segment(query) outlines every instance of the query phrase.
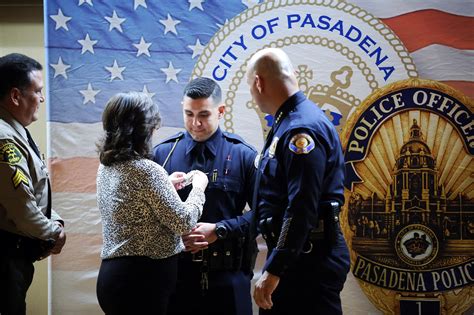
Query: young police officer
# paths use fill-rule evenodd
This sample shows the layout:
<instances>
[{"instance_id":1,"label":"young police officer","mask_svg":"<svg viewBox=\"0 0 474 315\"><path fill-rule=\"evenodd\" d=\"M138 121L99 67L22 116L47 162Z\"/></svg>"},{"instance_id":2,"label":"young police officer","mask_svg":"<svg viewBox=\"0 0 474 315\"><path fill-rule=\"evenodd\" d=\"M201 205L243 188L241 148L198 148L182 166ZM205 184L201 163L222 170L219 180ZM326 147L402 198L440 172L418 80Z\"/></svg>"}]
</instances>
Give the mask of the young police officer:
<instances>
[{"instance_id":1,"label":"young police officer","mask_svg":"<svg viewBox=\"0 0 474 315\"><path fill-rule=\"evenodd\" d=\"M254 203L255 222L267 243L268 253L262 275L256 283L254 294L255 301L260 308L260 314L342 314L340 296L349 268L349 253L338 223L339 208L344 202L343 187L344 173L343 156L338 135L334 127L322 111L299 90L293 67L287 55L281 49L269 48L258 52L250 59L247 69L247 78L252 96L262 112L275 116L274 124L267 138L258 167Z\"/></svg>"},{"instance_id":2,"label":"young police officer","mask_svg":"<svg viewBox=\"0 0 474 315\"><path fill-rule=\"evenodd\" d=\"M195 168L209 174L209 183L205 192L206 200L200 222L190 234L182 237L188 251L180 254L178 269L178 282L176 292L171 298L168 314L252 314L252 306L250 292L250 284L256 252L256 241L248 239L248 229L251 216L251 211L243 214L246 203L251 201L256 170L254 164L256 151L235 134L221 131L219 121L224 115L225 107L221 100L221 88L210 78L198 78L193 80L185 87L182 105L186 132L181 132L156 146L155 151L155 161L163 166L170 173L179 171L187 173ZM178 191L183 201L188 196L189 186ZM208 249L201 249L209 244Z\"/></svg>"}]
</instances>

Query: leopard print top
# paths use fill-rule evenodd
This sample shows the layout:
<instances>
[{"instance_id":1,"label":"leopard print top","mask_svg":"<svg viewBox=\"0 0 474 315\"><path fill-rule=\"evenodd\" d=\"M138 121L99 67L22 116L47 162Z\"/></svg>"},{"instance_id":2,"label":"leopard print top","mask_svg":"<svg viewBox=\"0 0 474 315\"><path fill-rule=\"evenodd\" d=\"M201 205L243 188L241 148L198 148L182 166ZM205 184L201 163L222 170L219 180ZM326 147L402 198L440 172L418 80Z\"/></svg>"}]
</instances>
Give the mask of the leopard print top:
<instances>
[{"instance_id":1,"label":"leopard print top","mask_svg":"<svg viewBox=\"0 0 474 315\"><path fill-rule=\"evenodd\" d=\"M205 197L204 193L200 188L194 187L186 201L182 202L171 182L169 181L167 172L159 165L150 160L144 159L136 159L128 161L116 163L110 166L99 165L97 177L97 199L103 226L103 246L100 258L104 259L125 256L145 256L156 259L169 257L182 251L184 247L180 235L191 230L194 226L202 213Z\"/></svg>"}]
</instances>

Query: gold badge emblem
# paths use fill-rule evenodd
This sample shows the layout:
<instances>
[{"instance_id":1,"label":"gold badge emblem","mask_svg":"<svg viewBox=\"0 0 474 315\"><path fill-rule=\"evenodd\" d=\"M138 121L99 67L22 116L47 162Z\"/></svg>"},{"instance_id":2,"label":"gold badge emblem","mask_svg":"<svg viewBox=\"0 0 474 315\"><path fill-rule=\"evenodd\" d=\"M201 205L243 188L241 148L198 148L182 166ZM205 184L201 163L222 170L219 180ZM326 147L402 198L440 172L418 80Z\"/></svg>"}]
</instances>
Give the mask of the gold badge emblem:
<instances>
[{"instance_id":1,"label":"gold badge emblem","mask_svg":"<svg viewBox=\"0 0 474 315\"><path fill-rule=\"evenodd\" d=\"M342 228L351 250L352 272L364 292L384 314L415 314L417 309L419 314L462 314L472 306L473 300L472 290L474 282L472 275L474 239L474 231L471 227L474 220L474 195L472 191L472 172L474 165L474 140L472 127L473 100L440 82L417 79L410 79L391 84L379 90L364 101L356 114L350 117L342 136L346 164L345 180L347 207L341 214Z\"/></svg>"},{"instance_id":2,"label":"gold badge emblem","mask_svg":"<svg viewBox=\"0 0 474 315\"><path fill-rule=\"evenodd\" d=\"M19 150L14 143L8 142L1 145L0 146L0 163L6 163L11 165L15 165L19 163L22 157L22 156Z\"/></svg>"},{"instance_id":3,"label":"gold badge emblem","mask_svg":"<svg viewBox=\"0 0 474 315\"><path fill-rule=\"evenodd\" d=\"M293 152L297 154L307 154L313 150L315 146L314 140L308 134L304 133L300 133L292 137L289 144L289 149Z\"/></svg>"}]
</instances>

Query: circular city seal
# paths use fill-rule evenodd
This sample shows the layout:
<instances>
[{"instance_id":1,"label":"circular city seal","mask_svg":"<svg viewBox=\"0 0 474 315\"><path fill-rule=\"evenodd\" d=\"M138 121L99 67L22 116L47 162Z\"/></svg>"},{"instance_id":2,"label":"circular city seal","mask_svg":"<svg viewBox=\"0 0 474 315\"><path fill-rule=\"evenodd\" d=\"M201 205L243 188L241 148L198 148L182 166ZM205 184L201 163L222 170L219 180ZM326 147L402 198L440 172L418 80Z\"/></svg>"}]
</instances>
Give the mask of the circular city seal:
<instances>
[{"instance_id":1,"label":"circular city seal","mask_svg":"<svg viewBox=\"0 0 474 315\"><path fill-rule=\"evenodd\" d=\"M289 56L295 67L300 88L306 96L320 106L339 131L364 98L377 89L389 83L402 79L418 76L415 66L408 52L403 44L388 26L368 12L357 6L344 1L330 0L278 0L261 3L243 12L226 23L210 40L193 69L192 77L203 76L212 78L218 82L223 90L226 109L223 124L226 131L237 133L257 148L263 147L263 141L273 122L273 117L263 114L252 100L245 76L246 65L252 54L263 48L276 47L283 49Z\"/></svg>"},{"instance_id":2,"label":"circular city seal","mask_svg":"<svg viewBox=\"0 0 474 315\"><path fill-rule=\"evenodd\" d=\"M394 247L399 258L409 266L425 266L434 260L438 254L439 244L436 234L428 227L420 224L412 224L402 228L396 236Z\"/></svg>"}]
</instances>

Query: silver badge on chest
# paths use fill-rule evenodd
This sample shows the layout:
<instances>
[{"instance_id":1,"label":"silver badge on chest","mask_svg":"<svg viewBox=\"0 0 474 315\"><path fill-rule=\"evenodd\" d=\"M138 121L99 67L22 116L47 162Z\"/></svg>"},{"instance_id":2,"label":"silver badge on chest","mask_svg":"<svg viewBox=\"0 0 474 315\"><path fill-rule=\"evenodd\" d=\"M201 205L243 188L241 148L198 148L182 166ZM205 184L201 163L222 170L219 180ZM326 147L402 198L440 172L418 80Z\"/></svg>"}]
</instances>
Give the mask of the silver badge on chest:
<instances>
[{"instance_id":1,"label":"silver badge on chest","mask_svg":"<svg viewBox=\"0 0 474 315\"><path fill-rule=\"evenodd\" d=\"M278 137L274 137L272 140L271 144L268 151L268 154L270 158L273 158L275 155L276 150L279 138Z\"/></svg>"}]
</instances>

